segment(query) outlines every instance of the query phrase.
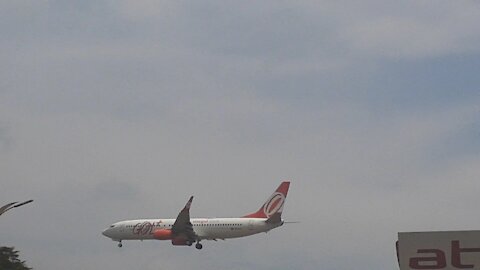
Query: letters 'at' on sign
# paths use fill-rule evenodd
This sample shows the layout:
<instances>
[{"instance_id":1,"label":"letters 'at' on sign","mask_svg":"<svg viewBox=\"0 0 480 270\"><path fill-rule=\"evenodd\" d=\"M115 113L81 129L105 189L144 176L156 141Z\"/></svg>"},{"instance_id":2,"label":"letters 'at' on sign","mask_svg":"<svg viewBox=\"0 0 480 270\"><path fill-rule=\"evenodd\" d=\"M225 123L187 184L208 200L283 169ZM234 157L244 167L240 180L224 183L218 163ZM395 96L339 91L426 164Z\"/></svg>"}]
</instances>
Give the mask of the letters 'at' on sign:
<instances>
[{"instance_id":1,"label":"letters 'at' on sign","mask_svg":"<svg viewBox=\"0 0 480 270\"><path fill-rule=\"evenodd\" d=\"M447 254L451 259L451 266L455 268L462 269L473 269L476 265L462 262L462 253L471 253L478 252L480 257L480 248L464 247L460 247L460 240L452 240L451 243L451 249L446 251L438 249L418 249L416 254L423 254L423 256L409 258L409 267L412 269L443 269L447 267ZM431 255L426 257L425 254Z\"/></svg>"}]
</instances>

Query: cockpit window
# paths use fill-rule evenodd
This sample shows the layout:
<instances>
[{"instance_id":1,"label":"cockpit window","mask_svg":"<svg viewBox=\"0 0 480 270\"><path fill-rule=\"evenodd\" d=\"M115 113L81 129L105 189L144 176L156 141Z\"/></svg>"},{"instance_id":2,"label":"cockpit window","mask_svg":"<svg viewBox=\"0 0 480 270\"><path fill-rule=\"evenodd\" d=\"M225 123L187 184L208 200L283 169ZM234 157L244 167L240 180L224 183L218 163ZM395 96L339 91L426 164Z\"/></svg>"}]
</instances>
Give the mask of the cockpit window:
<instances>
[{"instance_id":1,"label":"cockpit window","mask_svg":"<svg viewBox=\"0 0 480 270\"><path fill-rule=\"evenodd\" d=\"M111 228L115 227L115 225L110 225L110 229Z\"/></svg>"}]
</instances>

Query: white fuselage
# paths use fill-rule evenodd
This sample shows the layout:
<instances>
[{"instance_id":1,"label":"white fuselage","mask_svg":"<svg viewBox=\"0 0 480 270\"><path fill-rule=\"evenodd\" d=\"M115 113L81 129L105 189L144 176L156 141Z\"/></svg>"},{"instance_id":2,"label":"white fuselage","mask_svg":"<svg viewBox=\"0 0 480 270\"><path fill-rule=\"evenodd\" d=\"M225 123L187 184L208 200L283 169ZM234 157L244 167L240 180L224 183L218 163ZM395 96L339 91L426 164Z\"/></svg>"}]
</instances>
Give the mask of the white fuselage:
<instances>
[{"instance_id":1,"label":"white fuselage","mask_svg":"<svg viewBox=\"0 0 480 270\"><path fill-rule=\"evenodd\" d=\"M212 240L242 237L268 231L279 226L283 225L283 222L275 224L267 223L265 218L191 218L191 222L193 226L193 230L200 240ZM176 219L139 219L137 220L131 220L121 221L113 224L103 232L104 235L116 241L127 240L141 240L154 239L154 231L164 229L171 229Z\"/></svg>"}]
</instances>

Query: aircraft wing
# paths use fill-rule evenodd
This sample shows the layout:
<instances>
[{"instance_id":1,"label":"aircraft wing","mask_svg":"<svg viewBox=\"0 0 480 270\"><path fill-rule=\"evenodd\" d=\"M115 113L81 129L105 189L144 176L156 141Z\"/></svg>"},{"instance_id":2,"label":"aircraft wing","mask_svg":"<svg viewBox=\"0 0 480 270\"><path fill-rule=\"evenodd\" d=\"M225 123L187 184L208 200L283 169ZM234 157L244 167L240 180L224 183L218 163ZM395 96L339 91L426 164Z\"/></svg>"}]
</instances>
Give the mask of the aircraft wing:
<instances>
[{"instance_id":1,"label":"aircraft wing","mask_svg":"<svg viewBox=\"0 0 480 270\"><path fill-rule=\"evenodd\" d=\"M0 215L7 211L11 208L13 207L10 207L18 202L13 202L8 204L7 204L1 207L0 208Z\"/></svg>"},{"instance_id":2,"label":"aircraft wing","mask_svg":"<svg viewBox=\"0 0 480 270\"><path fill-rule=\"evenodd\" d=\"M197 237L197 236L193 230L193 227L191 222L190 221L190 214L189 212L191 204L193 200L193 196L191 196L189 200L186 204L184 208L181 210L176 219L171 229L173 234L177 236L184 237L188 240L192 242L196 241Z\"/></svg>"},{"instance_id":3,"label":"aircraft wing","mask_svg":"<svg viewBox=\"0 0 480 270\"><path fill-rule=\"evenodd\" d=\"M21 203L15 202L13 202L5 205L1 207L0 208L0 215L4 214L7 211L13 208L19 207L29 203L33 202L33 200L29 200Z\"/></svg>"}]
</instances>

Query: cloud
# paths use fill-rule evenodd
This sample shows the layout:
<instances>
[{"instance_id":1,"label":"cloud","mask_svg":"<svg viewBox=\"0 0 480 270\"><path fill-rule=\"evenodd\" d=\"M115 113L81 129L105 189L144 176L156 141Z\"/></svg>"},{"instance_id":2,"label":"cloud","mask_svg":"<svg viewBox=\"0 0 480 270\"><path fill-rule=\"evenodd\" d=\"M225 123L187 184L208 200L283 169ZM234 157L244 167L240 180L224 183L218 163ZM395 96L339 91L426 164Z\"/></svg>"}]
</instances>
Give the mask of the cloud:
<instances>
[{"instance_id":1,"label":"cloud","mask_svg":"<svg viewBox=\"0 0 480 270\"><path fill-rule=\"evenodd\" d=\"M234 262L242 265L234 254L241 253L260 269L279 267L285 262L278 259L287 253L297 262L305 261L304 268L311 269L319 266L345 268L357 265L384 267L393 264L389 251L397 230L441 228L428 218L420 219L424 211L439 212L444 205L431 205L438 198L424 194L432 191L431 185L441 186L436 193L444 194L452 186L451 179L465 179L453 194L459 195L466 188L473 188L471 180L478 174L476 157L460 153L440 159L432 155L448 141L468 129L478 116L476 105L462 104L444 111L401 114L394 117L375 119L368 108L346 104L333 104L322 112L306 115L299 111L282 111L275 107L265 117L272 125L266 128L272 134L268 140L258 140L262 128L247 123L257 121L258 113L253 105L244 116L237 101L227 106L186 106L185 117L178 117L178 113L166 114L166 122L138 121L98 115L89 116L84 113L51 116L51 112L40 117L31 115L22 121L15 121L21 147L16 149L2 170L11 180L7 183L18 196L28 194L35 197L37 205L26 213L44 233L29 232L20 238L14 234L4 241L18 241L34 266L52 253L64 255L64 259L50 264L60 267L82 259L92 261L96 265L113 266L112 257L120 264L130 263L118 257L114 244L98 235L105 225L120 219L156 216L174 217L190 194L196 195L192 216L217 216L240 215L256 209L281 179L292 177L292 188L285 211L287 219L302 221L264 235L223 243L206 243L208 251L225 258L208 264L208 258L192 252L192 256L212 267L220 267ZM168 243L127 243L129 261L152 268L171 263L172 267L187 267L194 263L189 260L179 263L172 263L180 259L178 249L171 249ZM202 122L203 115L187 121L195 112L212 114L216 111L224 114L211 122ZM433 220L446 226L462 226L434 215ZM239 143L234 132L248 134L253 139ZM228 122L239 123L235 118L240 114L245 118L245 125L228 126ZM55 244L52 248L34 252L45 241ZM7 229L22 225L6 222ZM88 251L92 249L107 256L98 256ZM351 258L348 262L340 259L346 254ZM56 225L51 228L48 224L53 219ZM313 234L310 228L314 223L316 228ZM245 193L253 199L245 201ZM376 254L366 250L380 250ZM140 250L144 255L133 255ZM228 127L233 133L225 132Z\"/></svg>"},{"instance_id":2,"label":"cloud","mask_svg":"<svg viewBox=\"0 0 480 270\"><path fill-rule=\"evenodd\" d=\"M478 44L480 40L478 35L472 29L477 22L478 14L474 3L452 6L448 3L443 3L432 9L430 5L418 4L412 4L410 11L414 13L404 14L385 14L381 16L376 16L358 21L345 29L342 33L347 43L355 50L366 52L371 56L378 56L396 59L416 59L424 57L433 57L454 54L467 54L477 52L474 44ZM432 15L426 15L427 10Z\"/></svg>"}]
</instances>

